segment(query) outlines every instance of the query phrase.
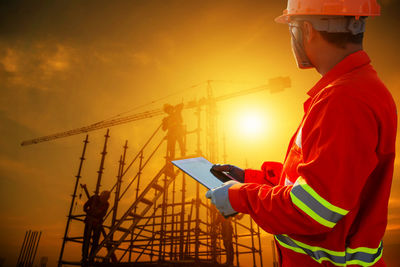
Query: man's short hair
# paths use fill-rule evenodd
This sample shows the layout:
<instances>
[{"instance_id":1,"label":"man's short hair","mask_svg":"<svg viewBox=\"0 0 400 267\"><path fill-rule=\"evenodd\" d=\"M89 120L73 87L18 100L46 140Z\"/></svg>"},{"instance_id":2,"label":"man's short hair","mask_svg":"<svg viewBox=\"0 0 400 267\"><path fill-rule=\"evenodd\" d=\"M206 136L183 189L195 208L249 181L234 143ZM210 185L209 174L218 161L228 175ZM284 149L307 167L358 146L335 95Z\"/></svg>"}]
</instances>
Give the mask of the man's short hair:
<instances>
[{"instance_id":1,"label":"man's short hair","mask_svg":"<svg viewBox=\"0 0 400 267\"><path fill-rule=\"evenodd\" d=\"M325 40L330 43L335 45L337 47L341 48L345 48L347 44L351 43L354 44L362 44L364 35L364 32L354 35L350 32L341 33L334 33L323 31L318 32L320 33L324 40Z\"/></svg>"}]
</instances>

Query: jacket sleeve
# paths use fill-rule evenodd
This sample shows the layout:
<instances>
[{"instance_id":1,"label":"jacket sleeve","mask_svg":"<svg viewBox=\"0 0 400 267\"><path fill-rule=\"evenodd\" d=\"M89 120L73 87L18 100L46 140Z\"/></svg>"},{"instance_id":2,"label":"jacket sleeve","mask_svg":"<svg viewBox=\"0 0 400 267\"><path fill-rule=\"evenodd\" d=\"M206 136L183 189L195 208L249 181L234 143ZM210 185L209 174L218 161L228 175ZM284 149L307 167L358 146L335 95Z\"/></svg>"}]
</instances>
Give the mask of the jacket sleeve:
<instances>
[{"instance_id":1,"label":"jacket sleeve","mask_svg":"<svg viewBox=\"0 0 400 267\"><path fill-rule=\"evenodd\" d=\"M245 181L246 183L250 183L267 184L273 186L278 185L280 176L281 176L283 166L282 163L278 162L264 162L262 165L261 170L246 169L245 172Z\"/></svg>"},{"instance_id":2,"label":"jacket sleeve","mask_svg":"<svg viewBox=\"0 0 400 267\"><path fill-rule=\"evenodd\" d=\"M297 170L299 176L294 185L286 186L281 185L271 186L266 184L248 183L234 185L229 190L229 198L232 206L237 212L248 213L266 231L273 234L298 234L305 235L321 233L330 231L345 216L354 208L360 200L360 196L367 179L374 169L377 163L377 159L375 151L378 141L378 126L373 112L361 101L343 93L337 93L316 101L311 108L302 126L301 146L303 153L303 162L298 165Z\"/></svg>"}]
</instances>

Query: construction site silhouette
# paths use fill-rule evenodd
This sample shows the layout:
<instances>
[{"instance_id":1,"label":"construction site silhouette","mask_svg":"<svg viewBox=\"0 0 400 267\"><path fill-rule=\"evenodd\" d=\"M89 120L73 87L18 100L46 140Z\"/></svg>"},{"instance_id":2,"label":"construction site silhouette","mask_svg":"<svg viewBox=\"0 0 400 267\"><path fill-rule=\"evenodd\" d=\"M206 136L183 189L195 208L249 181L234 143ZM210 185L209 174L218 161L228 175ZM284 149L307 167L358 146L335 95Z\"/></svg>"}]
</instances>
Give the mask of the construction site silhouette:
<instances>
[{"instance_id":1,"label":"construction site silhouette","mask_svg":"<svg viewBox=\"0 0 400 267\"><path fill-rule=\"evenodd\" d=\"M108 151L108 142L111 137L109 128L106 132L100 155L100 165L97 172L97 181L95 185L81 184L82 169L86 160L85 156L89 140L89 135L84 139L69 210L61 250L59 256L58 266L76 265L89 266L235 266L241 266L240 257L247 254L252 260L252 266L263 266L260 229L248 215L240 215L227 219L223 218L204 196L206 189L171 164L171 160L203 156L215 163L218 158L217 102L267 89L274 93L290 86L289 78L280 78L270 79L270 84L218 97L212 95L211 81L207 81L207 97L184 104L173 105L165 104L163 109L150 111L100 122L92 125L65 132L26 141L22 145L32 144L108 127L141 119L164 115L162 121L139 150L134 152L130 151L128 139L123 143L117 168L115 182L111 188L102 188L103 172ZM101 224L97 231L88 234L88 219L82 207L75 208L80 197L84 203L91 199L101 198L99 193L104 190L110 194L110 207L102 205L102 213L98 220ZM193 129L187 129L181 115L182 109L193 109L197 126ZM66 253L67 250L83 247L83 258ZM83 196L77 196L79 187L84 192ZM93 188L94 196L90 195L88 188ZM178 144L180 153L175 152ZM84 207L87 212L89 203ZM244 266L250 266L247 261ZM201 140L206 140L202 145Z\"/></svg>"}]
</instances>

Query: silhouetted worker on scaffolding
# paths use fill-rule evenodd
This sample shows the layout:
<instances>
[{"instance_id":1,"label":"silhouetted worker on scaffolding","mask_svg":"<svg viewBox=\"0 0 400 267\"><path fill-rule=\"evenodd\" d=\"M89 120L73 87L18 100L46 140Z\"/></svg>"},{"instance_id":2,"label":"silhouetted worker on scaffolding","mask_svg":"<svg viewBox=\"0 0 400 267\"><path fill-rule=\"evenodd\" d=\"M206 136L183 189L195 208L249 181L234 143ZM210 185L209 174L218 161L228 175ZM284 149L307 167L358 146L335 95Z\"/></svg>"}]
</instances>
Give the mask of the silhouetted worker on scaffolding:
<instances>
[{"instance_id":1,"label":"silhouetted worker on scaffolding","mask_svg":"<svg viewBox=\"0 0 400 267\"><path fill-rule=\"evenodd\" d=\"M184 140L185 134L185 130L183 124L182 114L181 113L184 105L182 103L175 106L169 104L165 104L163 110L169 115L163 119L162 124L162 129L167 132L166 139L167 137L167 157L171 160L175 158L175 146L177 141L180 148L182 158L185 154L185 144Z\"/></svg>"},{"instance_id":2,"label":"silhouetted worker on scaffolding","mask_svg":"<svg viewBox=\"0 0 400 267\"><path fill-rule=\"evenodd\" d=\"M100 196L96 194L89 198L89 199L84 205L84 210L86 214L85 223L84 234L82 248L82 266L86 266L88 263L88 256L90 241L92 238L92 244L89 257L89 263L93 262L94 258L94 254L98 246L100 234L102 229L103 219L107 212L109 205L108 200L110 196L110 191L102 191Z\"/></svg>"},{"instance_id":3,"label":"silhouetted worker on scaffolding","mask_svg":"<svg viewBox=\"0 0 400 267\"><path fill-rule=\"evenodd\" d=\"M223 243L226 253L226 262L225 264L229 266L233 266L234 255L233 246L233 229L232 225L231 218L224 219L226 218L222 217L219 213L217 219L218 220L220 224Z\"/></svg>"},{"instance_id":4,"label":"silhouetted worker on scaffolding","mask_svg":"<svg viewBox=\"0 0 400 267\"><path fill-rule=\"evenodd\" d=\"M233 266L234 255L233 244L233 230L231 218L224 218L217 210L214 206L211 206L211 216L214 226L211 230L212 254L213 261L216 262L216 243L218 235L216 231L218 227L221 229L221 233L224 247L226 252L226 262L225 264L229 266Z\"/></svg>"}]
</instances>

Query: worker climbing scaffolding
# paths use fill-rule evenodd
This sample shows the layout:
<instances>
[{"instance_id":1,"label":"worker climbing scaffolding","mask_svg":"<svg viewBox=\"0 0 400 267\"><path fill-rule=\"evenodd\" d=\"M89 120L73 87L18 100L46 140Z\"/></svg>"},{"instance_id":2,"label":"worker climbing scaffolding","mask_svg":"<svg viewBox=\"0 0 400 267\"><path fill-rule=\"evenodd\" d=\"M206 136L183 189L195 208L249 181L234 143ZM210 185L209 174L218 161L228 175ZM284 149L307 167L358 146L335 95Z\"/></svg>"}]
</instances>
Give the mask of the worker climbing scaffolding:
<instances>
[{"instance_id":1,"label":"worker climbing scaffolding","mask_svg":"<svg viewBox=\"0 0 400 267\"><path fill-rule=\"evenodd\" d=\"M86 214L83 240L82 249L82 265L85 266L89 263L93 262L95 254L99 241L100 235L103 225L103 219L107 212L109 205L108 200L110 196L110 191L104 191L99 195L92 195L84 205L84 210ZM92 240L92 245L90 251L89 257L88 257L90 241Z\"/></svg>"},{"instance_id":2,"label":"worker climbing scaffolding","mask_svg":"<svg viewBox=\"0 0 400 267\"><path fill-rule=\"evenodd\" d=\"M238 181L229 181L220 187L207 191L207 195L223 215L228 216L239 212L249 214L265 231L274 234L280 257L280 266L384 266L382 240L387 222L388 203L393 172L397 121L396 107L390 92L380 80L370 63L370 59L363 49L362 42L367 17L380 15L380 7L375 0L288 0L288 5L282 16L277 18L276 22L288 24L291 37L293 52L299 68L314 68L323 76L308 93L309 98L304 104L304 116L290 141L284 163L266 161L259 170L243 169L230 165L214 165L215 170L228 172Z\"/></svg>"},{"instance_id":3,"label":"worker climbing scaffolding","mask_svg":"<svg viewBox=\"0 0 400 267\"><path fill-rule=\"evenodd\" d=\"M225 264L228 266L233 266L234 257L233 240L233 235L234 233L231 218L224 218L213 205L210 209L212 224L214 227L211 228L211 234L210 232L212 247L212 258L213 262L217 262L217 252L216 241L219 233L221 233L223 243L226 254L226 260Z\"/></svg>"},{"instance_id":4,"label":"worker climbing scaffolding","mask_svg":"<svg viewBox=\"0 0 400 267\"><path fill-rule=\"evenodd\" d=\"M221 228L221 233L224 246L226 253L226 265L231 266L233 266L234 255L233 244L233 229L232 225L231 218L226 218L226 220L223 216L219 215L217 218Z\"/></svg>"},{"instance_id":5,"label":"worker climbing scaffolding","mask_svg":"<svg viewBox=\"0 0 400 267\"><path fill-rule=\"evenodd\" d=\"M185 142L184 144L185 130L183 124L182 114L183 104L179 104L175 106L169 104L165 104L163 110L169 115L163 119L162 124L162 129L167 132L166 138L167 140L167 156L170 160L175 158L175 149L176 143L178 143L182 157L185 156Z\"/></svg>"}]
</instances>

